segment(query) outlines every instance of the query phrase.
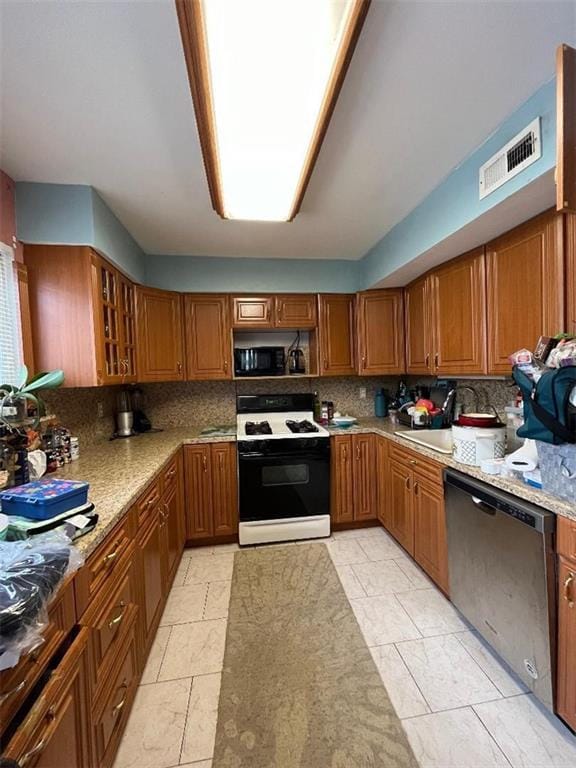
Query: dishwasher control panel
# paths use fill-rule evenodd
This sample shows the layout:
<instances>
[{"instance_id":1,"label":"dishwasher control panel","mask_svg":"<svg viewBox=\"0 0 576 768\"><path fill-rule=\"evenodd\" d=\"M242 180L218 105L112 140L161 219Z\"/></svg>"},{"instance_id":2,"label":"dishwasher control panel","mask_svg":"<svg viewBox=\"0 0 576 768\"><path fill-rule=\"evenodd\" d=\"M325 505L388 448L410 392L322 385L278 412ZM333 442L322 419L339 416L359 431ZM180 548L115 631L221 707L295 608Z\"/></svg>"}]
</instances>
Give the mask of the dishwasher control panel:
<instances>
[{"instance_id":1,"label":"dishwasher control panel","mask_svg":"<svg viewBox=\"0 0 576 768\"><path fill-rule=\"evenodd\" d=\"M535 529L536 526L536 519L534 515L511 504L505 503L507 502L498 501L497 506L499 510L520 521Z\"/></svg>"}]
</instances>

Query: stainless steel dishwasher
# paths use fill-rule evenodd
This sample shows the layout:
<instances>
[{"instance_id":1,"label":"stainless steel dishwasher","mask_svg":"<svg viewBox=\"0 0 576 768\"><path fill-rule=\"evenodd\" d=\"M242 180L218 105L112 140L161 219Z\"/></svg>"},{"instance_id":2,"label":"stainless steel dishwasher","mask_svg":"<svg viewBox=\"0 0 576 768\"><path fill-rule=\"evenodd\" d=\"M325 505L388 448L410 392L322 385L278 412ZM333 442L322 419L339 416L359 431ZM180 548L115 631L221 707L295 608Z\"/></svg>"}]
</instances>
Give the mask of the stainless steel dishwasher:
<instances>
[{"instance_id":1,"label":"stainless steel dishwasher","mask_svg":"<svg viewBox=\"0 0 576 768\"><path fill-rule=\"evenodd\" d=\"M555 569L554 546L555 514L449 468L445 474L445 491L448 540L450 597L455 606L548 708L552 710L555 681Z\"/></svg>"}]
</instances>

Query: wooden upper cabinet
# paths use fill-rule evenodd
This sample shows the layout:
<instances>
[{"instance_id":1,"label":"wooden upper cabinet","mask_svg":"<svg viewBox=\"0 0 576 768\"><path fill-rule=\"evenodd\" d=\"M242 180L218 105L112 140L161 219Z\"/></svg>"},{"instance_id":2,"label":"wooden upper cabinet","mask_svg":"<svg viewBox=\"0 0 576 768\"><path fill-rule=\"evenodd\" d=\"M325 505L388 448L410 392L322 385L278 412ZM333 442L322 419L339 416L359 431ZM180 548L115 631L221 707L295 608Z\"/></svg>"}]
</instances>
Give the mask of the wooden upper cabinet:
<instances>
[{"instance_id":1,"label":"wooden upper cabinet","mask_svg":"<svg viewBox=\"0 0 576 768\"><path fill-rule=\"evenodd\" d=\"M320 375L327 376L344 376L356 374L354 347L355 325L355 296L346 294L320 294L319 299L319 323L320 349L319 353Z\"/></svg>"},{"instance_id":2,"label":"wooden upper cabinet","mask_svg":"<svg viewBox=\"0 0 576 768\"><path fill-rule=\"evenodd\" d=\"M314 329L317 324L316 296L313 294L293 294L289 295L276 295L275 300L275 327L279 328L300 329Z\"/></svg>"},{"instance_id":3,"label":"wooden upper cabinet","mask_svg":"<svg viewBox=\"0 0 576 768\"><path fill-rule=\"evenodd\" d=\"M207 294L195 295L189 294L184 297L184 327L186 358L186 377L191 380L205 380L228 379L232 377L231 353L231 336L227 296Z\"/></svg>"},{"instance_id":4,"label":"wooden upper cabinet","mask_svg":"<svg viewBox=\"0 0 576 768\"><path fill-rule=\"evenodd\" d=\"M231 297L232 317L232 324L234 328L270 328L274 327L274 296Z\"/></svg>"},{"instance_id":5,"label":"wooden upper cabinet","mask_svg":"<svg viewBox=\"0 0 576 768\"><path fill-rule=\"evenodd\" d=\"M406 339L406 371L410 374L429 374L431 370L432 326L431 313L430 284L427 276L418 279L405 288L405 317Z\"/></svg>"},{"instance_id":6,"label":"wooden upper cabinet","mask_svg":"<svg viewBox=\"0 0 576 768\"><path fill-rule=\"evenodd\" d=\"M569 333L576 334L576 214L567 214L566 219L566 256L567 260L566 269L567 303L567 321L565 330Z\"/></svg>"},{"instance_id":7,"label":"wooden upper cabinet","mask_svg":"<svg viewBox=\"0 0 576 768\"><path fill-rule=\"evenodd\" d=\"M564 283L563 216L549 211L529 221L486 245L487 271L488 342L488 374L510 373L509 355L522 348L534 349L540 335L552 336L564 329Z\"/></svg>"},{"instance_id":8,"label":"wooden upper cabinet","mask_svg":"<svg viewBox=\"0 0 576 768\"><path fill-rule=\"evenodd\" d=\"M432 313L433 358L430 358L434 373L442 375L455 374L486 374L486 285L484 247L460 257L436 269L429 275L430 287L429 293Z\"/></svg>"},{"instance_id":9,"label":"wooden upper cabinet","mask_svg":"<svg viewBox=\"0 0 576 768\"><path fill-rule=\"evenodd\" d=\"M182 297L179 293L138 286L136 294L138 341L138 368L140 381L175 381L184 379L182 317L181 307Z\"/></svg>"},{"instance_id":10,"label":"wooden upper cabinet","mask_svg":"<svg viewBox=\"0 0 576 768\"><path fill-rule=\"evenodd\" d=\"M97 341L98 367L98 384L115 384L136 381L136 327L134 288L133 284L107 262L92 251L92 272Z\"/></svg>"},{"instance_id":11,"label":"wooden upper cabinet","mask_svg":"<svg viewBox=\"0 0 576 768\"><path fill-rule=\"evenodd\" d=\"M403 373L405 369L404 341L403 289L387 289L363 292L359 294L357 304L358 348L358 374L363 375L382 375Z\"/></svg>"}]
</instances>

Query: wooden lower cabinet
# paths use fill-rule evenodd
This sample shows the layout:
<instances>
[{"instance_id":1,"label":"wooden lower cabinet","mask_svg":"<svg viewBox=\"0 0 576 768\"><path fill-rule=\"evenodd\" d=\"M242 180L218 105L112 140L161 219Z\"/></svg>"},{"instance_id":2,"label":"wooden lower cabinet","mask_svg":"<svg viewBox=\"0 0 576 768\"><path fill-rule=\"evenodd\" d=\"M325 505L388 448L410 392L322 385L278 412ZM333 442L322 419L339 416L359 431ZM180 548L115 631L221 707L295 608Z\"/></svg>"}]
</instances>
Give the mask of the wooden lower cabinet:
<instances>
[{"instance_id":1,"label":"wooden lower cabinet","mask_svg":"<svg viewBox=\"0 0 576 768\"><path fill-rule=\"evenodd\" d=\"M413 495L414 521L414 558L433 580L444 592L448 593L448 561L443 486L424 480L415 473Z\"/></svg>"},{"instance_id":2,"label":"wooden lower cabinet","mask_svg":"<svg viewBox=\"0 0 576 768\"><path fill-rule=\"evenodd\" d=\"M355 434L353 435L338 435L331 438L331 515L333 524L339 524L374 520L376 516L376 488L374 483L376 471L376 437L372 434Z\"/></svg>"},{"instance_id":3,"label":"wooden lower cabinet","mask_svg":"<svg viewBox=\"0 0 576 768\"><path fill-rule=\"evenodd\" d=\"M237 467L236 443L230 442L190 445L184 447L184 466L186 497L186 530L188 540L197 540L235 536L238 530Z\"/></svg>"},{"instance_id":4,"label":"wooden lower cabinet","mask_svg":"<svg viewBox=\"0 0 576 768\"><path fill-rule=\"evenodd\" d=\"M559 554L558 573L558 664L557 687L557 712L568 724L572 729L576 729L576 538L576 522L565 518L558 517L557 546Z\"/></svg>"},{"instance_id":5,"label":"wooden lower cabinet","mask_svg":"<svg viewBox=\"0 0 576 768\"><path fill-rule=\"evenodd\" d=\"M387 481L388 486L387 507L384 517L384 524L387 529L444 592L448 594L448 562L442 466L414 452L392 445L389 449L390 458Z\"/></svg>"},{"instance_id":6,"label":"wooden lower cabinet","mask_svg":"<svg viewBox=\"0 0 576 768\"><path fill-rule=\"evenodd\" d=\"M414 510L412 500L412 487L413 481L412 470L403 463L392 459L389 468L389 501L387 518L389 531L410 555L414 556Z\"/></svg>"},{"instance_id":7,"label":"wooden lower cabinet","mask_svg":"<svg viewBox=\"0 0 576 768\"><path fill-rule=\"evenodd\" d=\"M60 662L55 668L49 681L29 713L3 752L3 757L12 759L19 765L28 768L79 768L88 768L93 765L91 756L90 701L88 666L88 649L90 630L84 627L80 632Z\"/></svg>"},{"instance_id":8,"label":"wooden lower cabinet","mask_svg":"<svg viewBox=\"0 0 576 768\"><path fill-rule=\"evenodd\" d=\"M140 574L140 606L142 611L141 624L143 651L145 656L151 644L160 618L163 605L164 589L164 569L163 559L164 533L160 518L160 509L153 509L148 525L138 532L137 544L139 552Z\"/></svg>"},{"instance_id":9,"label":"wooden lower cabinet","mask_svg":"<svg viewBox=\"0 0 576 768\"><path fill-rule=\"evenodd\" d=\"M380 523L386 528L388 528L388 513L389 509L388 500L388 489L389 441L386 437L376 436L376 475L377 479L376 488L376 516Z\"/></svg>"}]
</instances>

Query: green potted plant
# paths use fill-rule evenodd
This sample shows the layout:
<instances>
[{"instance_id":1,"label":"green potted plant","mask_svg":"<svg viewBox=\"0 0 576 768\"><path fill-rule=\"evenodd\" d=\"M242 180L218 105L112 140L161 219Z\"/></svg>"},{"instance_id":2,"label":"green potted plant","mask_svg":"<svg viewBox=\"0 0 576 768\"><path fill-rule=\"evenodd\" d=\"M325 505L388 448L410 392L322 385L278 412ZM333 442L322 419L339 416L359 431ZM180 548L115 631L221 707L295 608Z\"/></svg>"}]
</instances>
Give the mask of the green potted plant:
<instances>
[{"instance_id":1,"label":"green potted plant","mask_svg":"<svg viewBox=\"0 0 576 768\"><path fill-rule=\"evenodd\" d=\"M24 364L19 371L18 384L0 384L0 423L4 424L9 428L27 427L36 428L45 410L44 404L37 393L44 389L54 389L60 386L64 380L64 374L62 370L58 369L48 372L41 372L28 379L28 368ZM29 417L27 403L32 403L35 407L35 415Z\"/></svg>"}]
</instances>

